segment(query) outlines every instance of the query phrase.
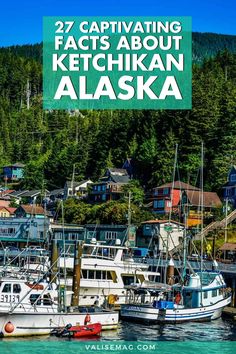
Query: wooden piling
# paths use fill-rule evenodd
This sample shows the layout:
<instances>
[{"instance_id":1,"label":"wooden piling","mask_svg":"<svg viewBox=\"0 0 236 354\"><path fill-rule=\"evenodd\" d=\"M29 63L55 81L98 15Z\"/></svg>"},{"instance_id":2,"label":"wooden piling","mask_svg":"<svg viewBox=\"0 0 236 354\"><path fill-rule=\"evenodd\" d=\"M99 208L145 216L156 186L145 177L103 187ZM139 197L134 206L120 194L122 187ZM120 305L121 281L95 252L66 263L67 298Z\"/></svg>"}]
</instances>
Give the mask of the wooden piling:
<instances>
[{"instance_id":1,"label":"wooden piling","mask_svg":"<svg viewBox=\"0 0 236 354\"><path fill-rule=\"evenodd\" d=\"M81 261L82 257L83 247L79 242L76 242L75 247L74 263L73 278L73 282L72 289L73 293L72 296L72 300L71 305L74 306L74 307L79 305L79 292L80 288L81 268Z\"/></svg>"}]
</instances>

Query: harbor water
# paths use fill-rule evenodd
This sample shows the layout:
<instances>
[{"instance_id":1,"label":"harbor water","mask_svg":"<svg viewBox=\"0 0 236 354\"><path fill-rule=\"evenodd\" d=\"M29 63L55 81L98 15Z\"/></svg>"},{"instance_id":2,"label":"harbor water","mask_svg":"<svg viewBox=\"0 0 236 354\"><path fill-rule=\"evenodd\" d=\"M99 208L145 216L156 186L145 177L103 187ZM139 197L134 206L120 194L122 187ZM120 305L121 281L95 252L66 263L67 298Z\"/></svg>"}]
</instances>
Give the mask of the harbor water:
<instances>
[{"instance_id":1,"label":"harbor water","mask_svg":"<svg viewBox=\"0 0 236 354\"><path fill-rule=\"evenodd\" d=\"M121 321L118 330L112 331L104 331L101 336L87 339L83 338L78 339L58 338L53 336L43 337L13 338L1 339L0 344L1 352L5 354L23 354L30 353L39 354L55 353L59 354L64 353L68 354L81 353L115 353L124 354L130 351L149 354L153 353L168 354L178 353L185 354L194 353L196 350L198 353L210 354L220 352L224 354L232 354L236 349L236 322L231 320L219 319L215 321L202 323L168 324L161 328L157 325L150 326Z\"/></svg>"}]
</instances>

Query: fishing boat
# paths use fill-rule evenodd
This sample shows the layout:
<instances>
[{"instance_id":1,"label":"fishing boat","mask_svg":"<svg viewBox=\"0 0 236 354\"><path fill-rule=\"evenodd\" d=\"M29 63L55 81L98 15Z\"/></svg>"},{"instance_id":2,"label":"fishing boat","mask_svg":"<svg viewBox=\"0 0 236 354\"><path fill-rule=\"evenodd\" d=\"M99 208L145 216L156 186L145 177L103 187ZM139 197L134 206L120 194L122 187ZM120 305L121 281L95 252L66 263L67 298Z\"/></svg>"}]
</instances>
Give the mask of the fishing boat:
<instances>
[{"instance_id":1,"label":"fishing boat","mask_svg":"<svg viewBox=\"0 0 236 354\"><path fill-rule=\"evenodd\" d=\"M64 327L69 323L73 326L86 323L86 316L89 316L91 323L100 323L103 329L115 329L118 325L118 312L99 308L88 309L84 307L70 307L72 292L67 290L63 287L59 287L55 284L44 279L37 282L29 282L24 276L15 277L12 273L12 277L8 275L7 277L2 276L0 279L0 333L2 337L41 335L49 334L52 330Z\"/></svg>"},{"instance_id":2,"label":"fishing boat","mask_svg":"<svg viewBox=\"0 0 236 354\"><path fill-rule=\"evenodd\" d=\"M70 324L65 327L64 328L52 331L51 335L52 334L55 335L58 337L70 337L75 338L88 337L100 335L102 330L102 326L100 323L96 323L94 324L89 324L81 326L73 326Z\"/></svg>"},{"instance_id":3,"label":"fishing boat","mask_svg":"<svg viewBox=\"0 0 236 354\"><path fill-rule=\"evenodd\" d=\"M143 289L129 290L131 302L128 299L127 304L121 306L121 318L137 322L158 323L180 323L190 321L207 321L214 320L220 317L224 307L230 304L231 300L231 292L227 289L222 275L217 271L207 272L195 273L186 278L185 285L177 284L165 287L159 290L147 288Z\"/></svg>"},{"instance_id":4,"label":"fishing boat","mask_svg":"<svg viewBox=\"0 0 236 354\"><path fill-rule=\"evenodd\" d=\"M207 271L204 269L203 250L203 219L204 215L203 210L203 144L202 142L201 159L201 203L200 207L201 213L201 251L199 255L200 261L200 270L194 270L189 263L190 273L187 272L187 246L188 240L186 220L187 220L187 205L185 205L185 224L183 241L182 266L179 282L174 285L174 263L173 259L169 259L168 274L164 280L168 286L164 289L153 292L152 289L146 289L146 293L141 296L137 290L131 295L126 304L121 306L121 317L127 320L161 323L178 323L190 321L208 321L217 319L221 316L223 308L231 303L231 290L226 288L226 284L221 273L218 270L217 262L213 259L212 267L212 271ZM167 269L169 253L167 246L166 253L166 258L165 271ZM171 238L171 231L168 232L167 241ZM175 164L177 160L177 147L176 145ZM149 300L145 300L145 294L149 295ZM174 167L173 180L174 182L175 170ZM172 206L173 194L170 201ZM171 217L171 210L170 215L169 220Z\"/></svg>"}]
</instances>

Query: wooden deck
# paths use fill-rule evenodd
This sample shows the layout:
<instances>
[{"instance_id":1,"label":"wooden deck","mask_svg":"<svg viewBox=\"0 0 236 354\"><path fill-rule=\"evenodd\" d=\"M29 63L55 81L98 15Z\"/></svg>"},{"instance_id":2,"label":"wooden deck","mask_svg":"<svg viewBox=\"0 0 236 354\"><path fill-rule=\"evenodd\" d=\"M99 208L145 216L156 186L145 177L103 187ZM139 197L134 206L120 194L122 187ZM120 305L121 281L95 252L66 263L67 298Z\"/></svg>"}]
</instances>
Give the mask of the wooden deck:
<instances>
[{"instance_id":1,"label":"wooden deck","mask_svg":"<svg viewBox=\"0 0 236 354\"><path fill-rule=\"evenodd\" d=\"M225 307L222 314L224 318L225 317L229 317L235 320L236 322L236 308L232 307Z\"/></svg>"}]
</instances>

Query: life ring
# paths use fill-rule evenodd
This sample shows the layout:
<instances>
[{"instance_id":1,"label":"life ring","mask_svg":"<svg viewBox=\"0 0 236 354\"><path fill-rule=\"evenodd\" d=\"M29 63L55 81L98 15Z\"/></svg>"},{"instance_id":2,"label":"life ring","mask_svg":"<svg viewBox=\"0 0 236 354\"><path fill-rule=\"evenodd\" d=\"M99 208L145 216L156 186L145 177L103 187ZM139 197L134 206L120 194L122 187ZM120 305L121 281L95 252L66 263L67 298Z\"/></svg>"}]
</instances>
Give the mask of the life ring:
<instances>
[{"instance_id":1,"label":"life ring","mask_svg":"<svg viewBox=\"0 0 236 354\"><path fill-rule=\"evenodd\" d=\"M87 323L91 322L91 318L90 314L87 314L85 317L84 321L84 325L87 325Z\"/></svg>"},{"instance_id":2,"label":"life ring","mask_svg":"<svg viewBox=\"0 0 236 354\"><path fill-rule=\"evenodd\" d=\"M175 297L175 303L178 305L180 303L181 299L182 298L180 293L178 292Z\"/></svg>"},{"instance_id":3,"label":"life ring","mask_svg":"<svg viewBox=\"0 0 236 354\"><path fill-rule=\"evenodd\" d=\"M15 329L13 324L9 321L8 324L7 322L4 328L5 332L10 333L12 333L14 330Z\"/></svg>"}]
</instances>

